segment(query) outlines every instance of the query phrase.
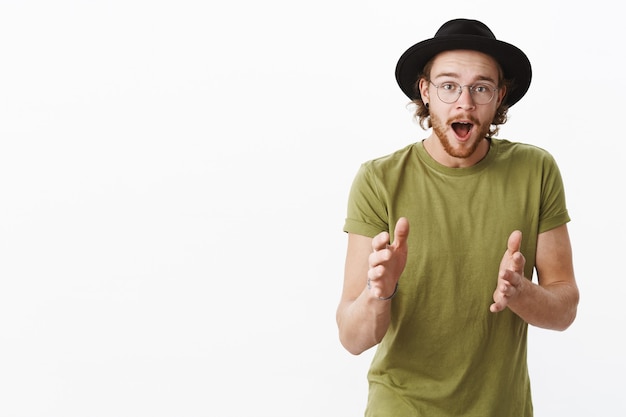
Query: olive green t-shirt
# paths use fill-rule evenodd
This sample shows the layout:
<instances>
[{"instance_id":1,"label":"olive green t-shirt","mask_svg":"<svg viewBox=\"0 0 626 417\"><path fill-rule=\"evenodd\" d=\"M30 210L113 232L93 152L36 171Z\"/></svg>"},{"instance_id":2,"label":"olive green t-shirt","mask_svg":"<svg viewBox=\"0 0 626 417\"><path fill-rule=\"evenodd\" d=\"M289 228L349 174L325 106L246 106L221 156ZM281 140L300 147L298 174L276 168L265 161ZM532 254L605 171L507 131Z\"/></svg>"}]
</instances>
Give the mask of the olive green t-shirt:
<instances>
[{"instance_id":1,"label":"olive green t-shirt","mask_svg":"<svg viewBox=\"0 0 626 417\"><path fill-rule=\"evenodd\" d=\"M420 141L390 155L364 163L356 176L350 192L344 231L372 237L382 231L388 231L392 237L397 219L405 216L411 225L408 240L409 256L406 267L399 281L398 293L392 301L391 323L385 336L378 346L368 374L369 392L366 417L460 417L530 417L533 413L527 362L527 323L509 310L494 314L489 311L499 267L510 233L516 229L522 232L522 252L526 258L525 276L532 280L538 234L569 222L561 174L552 156L538 147L492 138L488 155L470 168L451 168L440 165L429 156Z\"/></svg>"}]
</instances>

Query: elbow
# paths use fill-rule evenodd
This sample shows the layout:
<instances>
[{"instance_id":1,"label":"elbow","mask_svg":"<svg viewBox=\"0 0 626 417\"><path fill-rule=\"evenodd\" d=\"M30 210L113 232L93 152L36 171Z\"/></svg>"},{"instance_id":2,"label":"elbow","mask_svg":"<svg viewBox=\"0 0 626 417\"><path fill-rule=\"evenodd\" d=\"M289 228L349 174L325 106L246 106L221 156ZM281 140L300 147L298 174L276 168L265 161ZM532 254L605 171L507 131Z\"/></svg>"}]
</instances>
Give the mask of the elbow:
<instances>
[{"instance_id":1,"label":"elbow","mask_svg":"<svg viewBox=\"0 0 626 417\"><path fill-rule=\"evenodd\" d=\"M570 310L566 316L563 325L561 329L558 330L563 331L569 328L574 322L577 316L577 307L578 303L576 300L576 303Z\"/></svg>"},{"instance_id":2,"label":"elbow","mask_svg":"<svg viewBox=\"0 0 626 417\"><path fill-rule=\"evenodd\" d=\"M568 320L563 330L568 329L575 320L577 316L577 310L580 298L580 294L577 286L575 286L571 296L571 306L568 313Z\"/></svg>"},{"instance_id":3,"label":"elbow","mask_svg":"<svg viewBox=\"0 0 626 417\"><path fill-rule=\"evenodd\" d=\"M341 345L351 354L357 356L369 349L372 345L378 343L376 342L372 343L355 329L348 323L346 323L342 314L342 310L338 309L336 317L336 321L338 329L338 335Z\"/></svg>"},{"instance_id":4,"label":"elbow","mask_svg":"<svg viewBox=\"0 0 626 417\"><path fill-rule=\"evenodd\" d=\"M566 312L562 315L562 319L559 325L554 329L560 331L564 331L568 329L574 322L577 316L577 309L579 302L579 291L575 287L570 296L570 299L568 303L569 307Z\"/></svg>"},{"instance_id":5,"label":"elbow","mask_svg":"<svg viewBox=\"0 0 626 417\"><path fill-rule=\"evenodd\" d=\"M366 349L362 349L355 346L352 346L348 344L342 342L343 347L351 354L355 356L357 356L364 352L365 350Z\"/></svg>"},{"instance_id":6,"label":"elbow","mask_svg":"<svg viewBox=\"0 0 626 417\"><path fill-rule=\"evenodd\" d=\"M368 345L365 345L357 343L354 338L345 336L340 331L339 338L340 342L344 349L354 356L358 356L367 350L372 346Z\"/></svg>"},{"instance_id":7,"label":"elbow","mask_svg":"<svg viewBox=\"0 0 626 417\"><path fill-rule=\"evenodd\" d=\"M564 331L568 329L573 323L575 321L576 315L576 309L574 308L572 312L568 313L563 319L561 323L558 324L560 325L555 326L554 330L560 331Z\"/></svg>"},{"instance_id":8,"label":"elbow","mask_svg":"<svg viewBox=\"0 0 626 417\"><path fill-rule=\"evenodd\" d=\"M382 338L371 334L365 335L354 331L354 329L346 328L339 326L339 340L342 346L351 354L357 356L380 343Z\"/></svg>"},{"instance_id":9,"label":"elbow","mask_svg":"<svg viewBox=\"0 0 626 417\"><path fill-rule=\"evenodd\" d=\"M380 343L384 336L389 323L387 321L381 324L372 319L366 318L365 320L359 319L357 322L355 318L340 307L337 312L336 318L338 329L339 340L342 346L352 355L359 355ZM366 323L374 321L374 323L368 324Z\"/></svg>"}]
</instances>

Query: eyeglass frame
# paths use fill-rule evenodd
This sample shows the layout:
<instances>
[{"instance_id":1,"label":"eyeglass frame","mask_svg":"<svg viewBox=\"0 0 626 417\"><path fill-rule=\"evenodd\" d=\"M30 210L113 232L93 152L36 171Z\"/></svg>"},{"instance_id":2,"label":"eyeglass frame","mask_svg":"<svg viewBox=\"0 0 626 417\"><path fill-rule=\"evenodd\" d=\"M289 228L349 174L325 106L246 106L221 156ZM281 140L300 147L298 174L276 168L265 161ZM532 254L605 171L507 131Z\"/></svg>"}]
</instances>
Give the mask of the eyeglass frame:
<instances>
[{"instance_id":1,"label":"eyeglass frame","mask_svg":"<svg viewBox=\"0 0 626 417\"><path fill-rule=\"evenodd\" d=\"M437 90L437 96L443 103L450 104L456 103L461 96L463 91L463 87L467 87L471 97L475 101L474 95L476 84L468 85L462 85L456 82L452 81L447 81L437 85L432 82L432 80L428 79L428 82L434 86ZM439 94L439 88L445 84L453 84L458 86L457 92L458 94L455 100L448 102L442 99ZM491 103L496 95L497 91L501 89L500 87L494 87L486 86L484 87L492 89L492 95L488 102L482 103L475 103L481 105L485 105Z\"/></svg>"}]
</instances>

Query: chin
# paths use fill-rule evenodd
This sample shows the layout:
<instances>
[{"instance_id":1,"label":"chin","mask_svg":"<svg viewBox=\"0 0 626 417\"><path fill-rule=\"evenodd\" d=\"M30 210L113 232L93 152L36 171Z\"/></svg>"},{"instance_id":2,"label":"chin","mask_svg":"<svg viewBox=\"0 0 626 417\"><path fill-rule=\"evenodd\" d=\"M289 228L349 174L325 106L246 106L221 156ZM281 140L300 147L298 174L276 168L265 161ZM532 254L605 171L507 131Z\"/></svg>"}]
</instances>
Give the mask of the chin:
<instances>
[{"instance_id":1,"label":"chin","mask_svg":"<svg viewBox=\"0 0 626 417\"><path fill-rule=\"evenodd\" d=\"M468 158L473 155L476 151L480 143L480 139L476 140L471 139L467 141L462 142L457 140L456 135L452 141L447 137L440 138L440 142L444 149L449 155L454 157L463 159Z\"/></svg>"}]
</instances>

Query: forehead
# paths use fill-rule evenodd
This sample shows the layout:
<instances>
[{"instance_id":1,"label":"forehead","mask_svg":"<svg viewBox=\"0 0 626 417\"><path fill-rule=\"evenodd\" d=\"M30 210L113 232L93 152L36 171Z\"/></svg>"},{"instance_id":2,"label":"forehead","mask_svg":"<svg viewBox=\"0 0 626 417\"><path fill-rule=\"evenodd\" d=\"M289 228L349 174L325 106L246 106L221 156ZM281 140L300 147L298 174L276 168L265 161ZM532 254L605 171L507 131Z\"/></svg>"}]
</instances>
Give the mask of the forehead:
<instances>
[{"instance_id":1,"label":"forehead","mask_svg":"<svg viewBox=\"0 0 626 417\"><path fill-rule=\"evenodd\" d=\"M441 76L449 76L463 78L477 78L490 79L495 81L499 79L500 67L496 60L492 56L478 51L468 50L453 50L440 53L433 59L430 77L435 78Z\"/></svg>"}]
</instances>

